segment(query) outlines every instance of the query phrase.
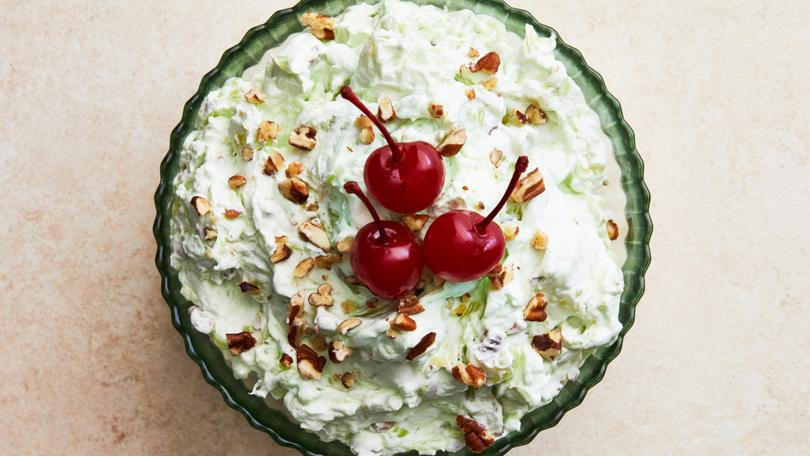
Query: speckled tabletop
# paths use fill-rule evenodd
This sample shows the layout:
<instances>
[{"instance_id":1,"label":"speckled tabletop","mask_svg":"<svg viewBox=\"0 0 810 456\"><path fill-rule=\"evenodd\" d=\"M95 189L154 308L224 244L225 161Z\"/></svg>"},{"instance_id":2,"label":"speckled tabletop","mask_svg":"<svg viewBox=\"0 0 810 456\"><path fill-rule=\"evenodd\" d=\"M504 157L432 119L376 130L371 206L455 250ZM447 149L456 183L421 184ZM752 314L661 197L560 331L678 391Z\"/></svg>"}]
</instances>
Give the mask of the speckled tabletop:
<instances>
[{"instance_id":1,"label":"speckled tabletop","mask_svg":"<svg viewBox=\"0 0 810 456\"><path fill-rule=\"evenodd\" d=\"M653 199L653 262L635 326L604 380L560 424L511 454L775 454L810 452L810 282L807 278L810 217L810 95L808 91L810 3L805 1L683 2L591 1L513 1L559 31L603 76L635 129ZM0 188L6 197L0 227L0 454L296 454L249 427L242 416L228 408L186 355L159 292L151 227L154 215L152 197L170 133L203 74L215 65L222 51L288 1L34 1L0 0Z\"/></svg>"}]
</instances>

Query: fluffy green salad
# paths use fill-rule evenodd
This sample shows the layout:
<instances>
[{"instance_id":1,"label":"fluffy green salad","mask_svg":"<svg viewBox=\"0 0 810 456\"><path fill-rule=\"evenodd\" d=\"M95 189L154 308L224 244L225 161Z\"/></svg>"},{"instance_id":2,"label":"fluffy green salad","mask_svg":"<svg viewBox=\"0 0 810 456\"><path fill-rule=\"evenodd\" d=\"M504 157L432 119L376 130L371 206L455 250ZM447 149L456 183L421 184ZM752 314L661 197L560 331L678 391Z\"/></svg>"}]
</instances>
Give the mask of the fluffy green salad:
<instances>
[{"instance_id":1,"label":"fluffy green salad","mask_svg":"<svg viewBox=\"0 0 810 456\"><path fill-rule=\"evenodd\" d=\"M178 272L194 328L218 345L235 375L252 385L252 395L277 399L301 426L327 441L342 440L359 455L387 455L410 450L425 454L468 447L479 452L498 437L518 428L526 412L550 402L596 348L614 342L621 328L618 313L624 278L610 247L617 234L601 190L612 147L576 84L553 54L556 39L540 37L527 25L523 39L492 17L391 0L376 4L357 4L333 19L313 12L300 18L307 27L268 51L259 64L205 96L195 130L185 138L174 186L171 226L172 265ZM394 214L377 205L382 218L404 222L420 240L435 217L457 207L485 213L502 197L519 155L529 156L529 171L504 211L496 219L508 242L502 265L482 279L461 283L442 282L426 270L414 293L396 302L376 298L353 277L348 254L354 234L372 219L360 202L343 191L342 185L351 179L362 183L364 161L385 140L338 91L347 83L386 124L397 141L462 142L459 152L444 159L446 178L442 194L432 207L413 215Z\"/></svg>"}]
</instances>

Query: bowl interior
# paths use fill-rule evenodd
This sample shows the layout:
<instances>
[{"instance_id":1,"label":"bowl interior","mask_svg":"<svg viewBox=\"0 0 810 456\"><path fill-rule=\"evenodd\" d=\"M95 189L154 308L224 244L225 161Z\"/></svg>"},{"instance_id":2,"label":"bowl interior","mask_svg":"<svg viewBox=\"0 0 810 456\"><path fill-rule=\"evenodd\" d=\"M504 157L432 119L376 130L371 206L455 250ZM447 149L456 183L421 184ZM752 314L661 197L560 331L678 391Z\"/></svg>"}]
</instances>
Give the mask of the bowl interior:
<instances>
[{"instance_id":1,"label":"bowl interior","mask_svg":"<svg viewBox=\"0 0 810 456\"><path fill-rule=\"evenodd\" d=\"M208 338L192 330L187 311L190 304L179 294L180 283L169 259L171 249L169 225L172 180L177 171L180 150L185 137L193 128L201 102L207 93L221 86L228 78L241 75L245 70L259 62L266 50L280 43L289 35L302 29L296 18L305 11L313 10L335 16L359 0L305 0L290 9L278 11L264 24L251 29L238 45L226 51L217 67L204 77L196 94L185 105L182 121L172 133L169 151L161 166L161 182L155 196L157 210L154 231L158 246L156 262L162 276L162 293L170 307L174 326L183 337L188 354L200 367L205 379L219 390L228 404L244 414L252 426L269 434L280 444L293 447L307 455L353 455L348 447L338 442L325 443L313 434L304 431L281 412L270 408L264 400L250 395L245 385L234 377L219 351ZM635 307L644 290L644 274L650 262L649 243L652 227L649 215L649 194L643 180L643 164L636 150L633 131L624 120L618 102L608 92L601 77L587 65L579 52L563 42L552 28L539 23L525 11L515 9L498 0L410 0L420 4L433 4L453 10L465 8L500 19L512 31L522 36L524 24L531 24L541 36L557 35L558 41L556 55L582 90L588 103L599 115L602 127L610 139L621 176L621 185L625 198L624 212L627 225L627 233L624 244L626 257L623 266L625 289L621 299L620 314L623 329L616 343L597 350L586 360L577 379L568 383L552 402L527 414L523 419L521 429L498 440L485 454L490 455L503 454L513 447L527 443L541 430L554 426L566 412L580 403L588 389L600 381L609 362L618 355L624 336L633 324ZM453 454L469 454L466 449Z\"/></svg>"}]
</instances>

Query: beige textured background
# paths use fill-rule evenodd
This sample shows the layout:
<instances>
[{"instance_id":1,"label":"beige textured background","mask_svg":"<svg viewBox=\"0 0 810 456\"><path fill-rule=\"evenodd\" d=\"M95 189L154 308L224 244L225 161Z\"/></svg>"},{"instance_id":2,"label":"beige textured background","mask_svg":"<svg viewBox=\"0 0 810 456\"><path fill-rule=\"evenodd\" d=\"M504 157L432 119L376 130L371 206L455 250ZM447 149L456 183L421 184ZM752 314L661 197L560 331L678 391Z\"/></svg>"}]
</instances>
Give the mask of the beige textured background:
<instances>
[{"instance_id":1,"label":"beige textured background","mask_svg":"<svg viewBox=\"0 0 810 456\"><path fill-rule=\"evenodd\" d=\"M807 277L810 217L810 102L808 76L810 3L803 1L513 1L554 27L602 73L636 131L653 198L653 260L647 290L621 356L611 366L604 381L556 427L513 454L773 454L810 452L810 281ZM0 0L0 232L0 454L27 454L296 454L249 427L202 379L196 366L187 358L158 291L151 226L158 165L167 148L169 134L202 75L216 64L223 50L288 1L80 1Z\"/></svg>"}]
</instances>

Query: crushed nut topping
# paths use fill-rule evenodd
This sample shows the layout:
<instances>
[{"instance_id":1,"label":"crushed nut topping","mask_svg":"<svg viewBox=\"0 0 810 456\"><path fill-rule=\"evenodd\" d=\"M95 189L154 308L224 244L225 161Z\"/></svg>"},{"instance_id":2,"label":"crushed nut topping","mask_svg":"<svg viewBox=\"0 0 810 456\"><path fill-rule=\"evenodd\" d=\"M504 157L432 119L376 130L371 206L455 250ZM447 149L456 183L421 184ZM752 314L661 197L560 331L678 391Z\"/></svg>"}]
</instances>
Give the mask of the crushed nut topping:
<instances>
[{"instance_id":1,"label":"crushed nut topping","mask_svg":"<svg viewBox=\"0 0 810 456\"><path fill-rule=\"evenodd\" d=\"M304 172L305 166L302 162L297 161L291 163L287 166L285 174L289 178L297 176Z\"/></svg>"},{"instance_id":2,"label":"crushed nut topping","mask_svg":"<svg viewBox=\"0 0 810 456\"><path fill-rule=\"evenodd\" d=\"M347 345L342 341L338 340L334 340L329 343L328 348L328 355L330 360L335 363L342 363L346 359L353 354L353 350Z\"/></svg>"},{"instance_id":3,"label":"crushed nut topping","mask_svg":"<svg viewBox=\"0 0 810 456\"><path fill-rule=\"evenodd\" d=\"M287 319L287 324L289 327L287 338L288 342L291 346L297 346L306 329L306 323L303 317L303 313L304 301L301 293L297 293L291 297L290 306Z\"/></svg>"},{"instance_id":4,"label":"crushed nut topping","mask_svg":"<svg viewBox=\"0 0 810 456\"><path fill-rule=\"evenodd\" d=\"M299 227L299 231L309 242L327 252L331 248L331 244L326 233L322 227L313 220L302 223Z\"/></svg>"},{"instance_id":5,"label":"crushed nut topping","mask_svg":"<svg viewBox=\"0 0 810 456\"><path fill-rule=\"evenodd\" d=\"M375 134L371 127L367 127L360 130L359 139L362 144L368 145L374 142L375 138Z\"/></svg>"},{"instance_id":6,"label":"crushed nut topping","mask_svg":"<svg viewBox=\"0 0 810 456\"><path fill-rule=\"evenodd\" d=\"M467 89L465 92L466 97L470 100L474 100L476 97L476 93L474 89Z\"/></svg>"},{"instance_id":7,"label":"crushed nut topping","mask_svg":"<svg viewBox=\"0 0 810 456\"><path fill-rule=\"evenodd\" d=\"M255 295L260 293L260 287L252 283L246 281L242 281L239 285L240 290L244 293L248 294Z\"/></svg>"},{"instance_id":8,"label":"crushed nut topping","mask_svg":"<svg viewBox=\"0 0 810 456\"><path fill-rule=\"evenodd\" d=\"M502 150L495 148L490 153L490 154L489 158L491 163L497 168L498 168L500 163L502 160L504 156L504 154Z\"/></svg>"},{"instance_id":9,"label":"crushed nut topping","mask_svg":"<svg viewBox=\"0 0 810 456\"><path fill-rule=\"evenodd\" d=\"M319 13L308 12L301 15L300 20L303 25L309 28L310 32L317 38L321 40L332 40L335 38L334 27L335 29L334 19L328 16L325 16Z\"/></svg>"},{"instance_id":10,"label":"crushed nut topping","mask_svg":"<svg viewBox=\"0 0 810 456\"><path fill-rule=\"evenodd\" d=\"M203 239L207 241L212 241L216 239L217 237L217 233L214 229L206 227L203 231Z\"/></svg>"},{"instance_id":11,"label":"crushed nut topping","mask_svg":"<svg viewBox=\"0 0 810 456\"><path fill-rule=\"evenodd\" d=\"M278 263L290 257L292 252L289 246L286 245L287 240L287 236L279 236L275 238L276 248L272 255L270 259L273 264Z\"/></svg>"},{"instance_id":12,"label":"crushed nut topping","mask_svg":"<svg viewBox=\"0 0 810 456\"><path fill-rule=\"evenodd\" d=\"M456 155L465 144L467 137L466 130L462 128L458 128L453 130L445 137L440 145L436 149L443 157L450 157Z\"/></svg>"},{"instance_id":13,"label":"crushed nut topping","mask_svg":"<svg viewBox=\"0 0 810 456\"><path fill-rule=\"evenodd\" d=\"M249 146L243 146L241 150L241 154L244 160L246 161L250 161L253 159L254 155L254 150Z\"/></svg>"},{"instance_id":14,"label":"crushed nut topping","mask_svg":"<svg viewBox=\"0 0 810 456\"><path fill-rule=\"evenodd\" d=\"M299 262L294 269L292 273L293 277L298 279L305 277L313 268L315 264L315 260L312 258L306 258Z\"/></svg>"},{"instance_id":15,"label":"crushed nut topping","mask_svg":"<svg viewBox=\"0 0 810 456\"><path fill-rule=\"evenodd\" d=\"M415 315L425 311L419 300L414 294L409 294L399 300L397 312L401 314L410 315Z\"/></svg>"},{"instance_id":16,"label":"crushed nut topping","mask_svg":"<svg viewBox=\"0 0 810 456\"><path fill-rule=\"evenodd\" d=\"M457 365L452 367L452 374L455 379L464 384L475 388L479 388L485 384L486 380L486 373L481 368L469 363L465 365Z\"/></svg>"},{"instance_id":17,"label":"crushed nut topping","mask_svg":"<svg viewBox=\"0 0 810 456\"><path fill-rule=\"evenodd\" d=\"M402 217L404 223L409 230L413 232L417 232L421 230L429 219L429 216L425 214L413 214L411 215L406 215Z\"/></svg>"},{"instance_id":18,"label":"crushed nut topping","mask_svg":"<svg viewBox=\"0 0 810 456\"><path fill-rule=\"evenodd\" d=\"M538 230L533 237L531 241L531 246L535 249L541 251L546 250L548 243L548 237L546 233L540 230Z\"/></svg>"},{"instance_id":19,"label":"crushed nut topping","mask_svg":"<svg viewBox=\"0 0 810 456\"><path fill-rule=\"evenodd\" d=\"M511 200L518 203L524 203L529 201L544 192L545 188L543 177L538 168L536 168L521 179L511 196Z\"/></svg>"},{"instance_id":20,"label":"crushed nut topping","mask_svg":"<svg viewBox=\"0 0 810 456\"><path fill-rule=\"evenodd\" d=\"M254 89L250 89L244 96L246 101L251 104L258 105L264 103L265 99L263 94Z\"/></svg>"},{"instance_id":21,"label":"crushed nut topping","mask_svg":"<svg viewBox=\"0 0 810 456\"><path fill-rule=\"evenodd\" d=\"M492 90L497 86L498 80L498 79L493 77L485 80L480 84L486 89L491 91Z\"/></svg>"},{"instance_id":22,"label":"crushed nut topping","mask_svg":"<svg viewBox=\"0 0 810 456\"><path fill-rule=\"evenodd\" d=\"M315 257L314 261L316 266L324 269L331 270L332 266L339 263L343 260L343 256L336 253L331 252L324 255L320 255Z\"/></svg>"},{"instance_id":23,"label":"crushed nut topping","mask_svg":"<svg viewBox=\"0 0 810 456\"><path fill-rule=\"evenodd\" d=\"M312 306L319 307L329 307L335 303L331 294L332 290L332 286L327 283L323 283L317 288L316 292L309 295L308 301Z\"/></svg>"},{"instance_id":24,"label":"crushed nut topping","mask_svg":"<svg viewBox=\"0 0 810 456\"><path fill-rule=\"evenodd\" d=\"M547 314L546 310L547 304L547 300L542 292L537 292L530 300L524 311L524 321L541 322L547 320Z\"/></svg>"},{"instance_id":25,"label":"crushed nut topping","mask_svg":"<svg viewBox=\"0 0 810 456\"><path fill-rule=\"evenodd\" d=\"M354 386L355 382L355 380L354 376L352 372L345 372L340 378L341 384L348 389L350 389Z\"/></svg>"},{"instance_id":26,"label":"crushed nut topping","mask_svg":"<svg viewBox=\"0 0 810 456\"><path fill-rule=\"evenodd\" d=\"M399 332L398 332L392 328L388 328L385 333L388 338L395 339L399 334Z\"/></svg>"},{"instance_id":27,"label":"crushed nut topping","mask_svg":"<svg viewBox=\"0 0 810 456\"><path fill-rule=\"evenodd\" d=\"M292 132L287 142L292 146L305 151L310 151L314 149L317 144L316 136L317 132L313 127L302 125L295 128Z\"/></svg>"},{"instance_id":28,"label":"crushed nut topping","mask_svg":"<svg viewBox=\"0 0 810 456\"><path fill-rule=\"evenodd\" d=\"M424 336L417 345L410 349L406 355L406 360L411 361L418 357L427 351L428 348L435 342L436 336L436 332L430 332Z\"/></svg>"},{"instance_id":29,"label":"crushed nut topping","mask_svg":"<svg viewBox=\"0 0 810 456\"><path fill-rule=\"evenodd\" d=\"M434 103L435 102L430 102L428 106L428 111L430 115L434 118L441 118L444 116L444 112L443 105Z\"/></svg>"},{"instance_id":30,"label":"crushed nut topping","mask_svg":"<svg viewBox=\"0 0 810 456\"><path fill-rule=\"evenodd\" d=\"M494 436L482 425L476 421L459 415L456 418L456 422L465 434L465 443L472 453L481 453L494 443Z\"/></svg>"},{"instance_id":31,"label":"crushed nut topping","mask_svg":"<svg viewBox=\"0 0 810 456\"><path fill-rule=\"evenodd\" d=\"M479 201L475 203L474 208L479 211L483 211L485 208L483 202Z\"/></svg>"},{"instance_id":32,"label":"crushed nut topping","mask_svg":"<svg viewBox=\"0 0 810 456\"><path fill-rule=\"evenodd\" d=\"M278 185L279 192L288 200L297 204L303 204L307 201L309 194L309 190L307 184L297 177L292 177L294 178L282 180Z\"/></svg>"},{"instance_id":33,"label":"crushed nut topping","mask_svg":"<svg viewBox=\"0 0 810 456\"><path fill-rule=\"evenodd\" d=\"M231 176L228 180L228 184L232 189L237 190L243 186L247 183L247 179L244 176L240 175L233 175L235 176Z\"/></svg>"},{"instance_id":34,"label":"crushed nut topping","mask_svg":"<svg viewBox=\"0 0 810 456\"><path fill-rule=\"evenodd\" d=\"M200 196L195 196L191 198L190 204L196 209L198 216L203 216L210 212L212 208L208 200Z\"/></svg>"},{"instance_id":35,"label":"crushed nut topping","mask_svg":"<svg viewBox=\"0 0 810 456\"><path fill-rule=\"evenodd\" d=\"M313 329L315 336L311 338L312 347L315 351L320 352L327 351L328 348L327 343L325 338L318 333L319 327L316 325Z\"/></svg>"},{"instance_id":36,"label":"crushed nut topping","mask_svg":"<svg viewBox=\"0 0 810 456\"><path fill-rule=\"evenodd\" d=\"M511 241L515 239L519 233L519 227L515 225L509 224L502 225L502 229L504 236L507 241Z\"/></svg>"},{"instance_id":37,"label":"crushed nut topping","mask_svg":"<svg viewBox=\"0 0 810 456\"><path fill-rule=\"evenodd\" d=\"M501 264L497 264L487 275L491 282L492 289L497 290L502 289L506 283L508 283L514 276L511 266L509 267L505 267Z\"/></svg>"},{"instance_id":38,"label":"crushed nut topping","mask_svg":"<svg viewBox=\"0 0 810 456\"><path fill-rule=\"evenodd\" d=\"M350 331L360 326L363 322L360 318L352 317L342 321L338 326L338 332L342 335L346 335Z\"/></svg>"},{"instance_id":39,"label":"crushed nut topping","mask_svg":"<svg viewBox=\"0 0 810 456\"><path fill-rule=\"evenodd\" d=\"M369 128L373 126L373 124L370 118L365 115L359 115L361 116L357 117L354 124L358 129Z\"/></svg>"},{"instance_id":40,"label":"crushed nut topping","mask_svg":"<svg viewBox=\"0 0 810 456\"><path fill-rule=\"evenodd\" d=\"M399 313L390 323L391 328L400 331L404 331L408 332L416 330L417 326L416 321L411 318L407 314Z\"/></svg>"},{"instance_id":41,"label":"crushed nut topping","mask_svg":"<svg viewBox=\"0 0 810 456\"><path fill-rule=\"evenodd\" d=\"M283 367L287 368L291 366L293 362L293 358L288 354L287 353L283 353L280 358L279 362Z\"/></svg>"},{"instance_id":42,"label":"crushed nut topping","mask_svg":"<svg viewBox=\"0 0 810 456\"><path fill-rule=\"evenodd\" d=\"M471 47L468 52L468 56L471 58L476 58L480 56L480 52L474 48Z\"/></svg>"},{"instance_id":43,"label":"crushed nut topping","mask_svg":"<svg viewBox=\"0 0 810 456\"><path fill-rule=\"evenodd\" d=\"M276 123L272 121L264 120L259 125L256 132L256 140L262 142L266 142L274 140L279 134L281 130L280 126Z\"/></svg>"},{"instance_id":44,"label":"crushed nut topping","mask_svg":"<svg viewBox=\"0 0 810 456\"><path fill-rule=\"evenodd\" d=\"M534 336L531 342L533 349L545 359L548 360L552 360L560 355L562 346L562 336L560 328L556 328L548 333L540 335Z\"/></svg>"},{"instance_id":45,"label":"crushed nut topping","mask_svg":"<svg viewBox=\"0 0 810 456\"><path fill-rule=\"evenodd\" d=\"M256 340L250 332L243 332L239 333L230 333L226 334L226 338L229 351L232 355L236 356L245 351L249 350L255 346Z\"/></svg>"},{"instance_id":46,"label":"crushed nut topping","mask_svg":"<svg viewBox=\"0 0 810 456\"><path fill-rule=\"evenodd\" d=\"M529 124L536 125L545 124L548 118L546 112L541 108L531 103L527 108L525 117Z\"/></svg>"},{"instance_id":47,"label":"crushed nut topping","mask_svg":"<svg viewBox=\"0 0 810 456\"><path fill-rule=\"evenodd\" d=\"M237 218L240 217L240 216L242 212L234 209L226 209L224 213L225 217L226 218L232 220Z\"/></svg>"},{"instance_id":48,"label":"crushed nut topping","mask_svg":"<svg viewBox=\"0 0 810 456\"><path fill-rule=\"evenodd\" d=\"M527 122L527 118L525 114L521 111L516 109L512 112L513 116L514 119L521 125L525 125Z\"/></svg>"},{"instance_id":49,"label":"crushed nut topping","mask_svg":"<svg viewBox=\"0 0 810 456\"><path fill-rule=\"evenodd\" d=\"M619 229L617 224L611 219L610 218L607 222L607 230L608 238L611 240L616 240L619 236Z\"/></svg>"},{"instance_id":50,"label":"crushed nut topping","mask_svg":"<svg viewBox=\"0 0 810 456\"><path fill-rule=\"evenodd\" d=\"M284 157L280 153L276 152L272 152L268 157L264 165L263 172L266 175L271 176L283 169L284 163Z\"/></svg>"},{"instance_id":51,"label":"crushed nut topping","mask_svg":"<svg viewBox=\"0 0 810 456\"><path fill-rule=\"evenodd\" d=\"M320 379L324 367L326 363L326 358L317 354L312 348L305 344L302 344L296 348L297 367L300 374L304 379Z\"/></svg>"},{"instance_id":52,"label":"crushed nut topping","mask_svg":"<svg viewBox=\"0 0 810 456\"><path fill-rule=\"evenodd\" d=\"M351 251L353 242L354 239L350 237L342 240L338 241L336 245L338 252L343 253L348 253Z\"/></svg>"},{"instance_id":53,"label":"crushed nut topping","mask_svg":"<svg viewBox=\"0 0 810 456\"><path fill-rule=\"evenodd\" d=\"M498 71L500 64L500 58L497 52L491 51L486 54L482 57L476 62L470 68L472 72L482 72L492 74L496 73Z\"/></svg>"},{"instance_id":54,"label":"crushed nut topping","mask_svg":"<svg viewBox=\"0 0 810 456\"><path fill-rule=\"evenodd\" d=\"M379 99L377 117L383 122L388 122L396 118L396 113L392 103L389 97L385 96Z\"/></svg>"}]
</instances>

